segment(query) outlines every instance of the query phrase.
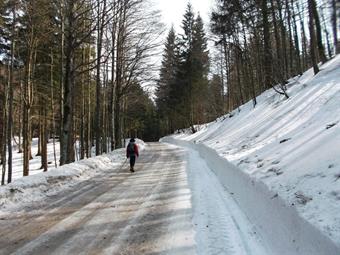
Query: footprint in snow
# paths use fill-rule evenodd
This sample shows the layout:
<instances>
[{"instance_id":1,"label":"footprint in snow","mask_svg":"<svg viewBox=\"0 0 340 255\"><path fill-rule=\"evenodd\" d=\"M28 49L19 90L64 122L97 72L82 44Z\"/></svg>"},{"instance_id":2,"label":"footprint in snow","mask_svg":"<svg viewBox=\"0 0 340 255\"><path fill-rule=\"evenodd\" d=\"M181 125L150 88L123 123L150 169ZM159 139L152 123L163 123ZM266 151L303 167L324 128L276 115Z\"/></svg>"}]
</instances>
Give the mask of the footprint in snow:
<instances>
[{"instance_id":1,"label":"footprint in snow","mask_svg":"<svg viewBox=\"0 0 340 255\"><path fill-rule=\"evenodd\" d=\"M260 168L264 166L264 164L265 163L261 162L257 164L257 168Z\"/></svg>"},{"instance_id":2,"label":"footprint in snow","mask_svg":"<svg viewBox=\"0 0 340 255\"><path fill-rule=\"evenodd\" d=\"M297 197L297 202L300 204L305 205L309 202L313 200L313 198L311 197L306 196L306 195L301 192L296 192L295 195L296 199Z\"/></svg>"},{"instance_id":3,"label":"footprint in snow","mask_svg":"<svg viewBox=\"0 0 340 255\"><path fill-rule=\"evenodd\" d=\"M276 174L278 176L283 174L283 171L282 170L278 168L273 167L269 169L268 168L267 172L272 172Z\"/></svg>"}]
</instances>

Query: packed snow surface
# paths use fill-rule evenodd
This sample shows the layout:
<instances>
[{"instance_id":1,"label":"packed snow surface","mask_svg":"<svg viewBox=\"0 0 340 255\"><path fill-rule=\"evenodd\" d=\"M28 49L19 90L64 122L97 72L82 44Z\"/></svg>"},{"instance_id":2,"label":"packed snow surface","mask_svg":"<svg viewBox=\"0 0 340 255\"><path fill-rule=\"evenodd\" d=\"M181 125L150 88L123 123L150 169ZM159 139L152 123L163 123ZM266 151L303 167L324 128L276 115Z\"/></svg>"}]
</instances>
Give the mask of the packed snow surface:
<instances>
[{"instance_id":1,"label":"packed snow surface","mask_svg":"<svg viewBox=\"0 0 340 255\"><path fill-rule=\"evenodd\" d=\"M340 141L340 55L321 66L321 71L314 76L313 71L309 70L300 77L296 77L290 80L288 86L289 100L270 89L257 98L258 103L254 109L251 101L236 110L211 123L197 127L199 131L194 134L186 133L175 134L173 138L208 146L252 178L263 183L277 196L283 199L287 205L294 207L301 216L340 246L340 158L339 153Z\"/></svg>"}]
</instances>

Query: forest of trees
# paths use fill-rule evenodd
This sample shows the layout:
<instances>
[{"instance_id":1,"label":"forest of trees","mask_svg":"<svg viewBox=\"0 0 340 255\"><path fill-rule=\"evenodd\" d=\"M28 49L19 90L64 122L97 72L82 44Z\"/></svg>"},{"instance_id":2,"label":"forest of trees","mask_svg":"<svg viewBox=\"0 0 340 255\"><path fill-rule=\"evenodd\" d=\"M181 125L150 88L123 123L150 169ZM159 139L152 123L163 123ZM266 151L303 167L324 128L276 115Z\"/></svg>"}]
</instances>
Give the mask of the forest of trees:
<instances>
[{"instance_id":1,"label":"forest of trees","mask_svg":"<svg viewBox=\"0 0 340 255\"><path fill-rule=\"evenodd\" d=\"M23 176L29 175L29 162L32 157L31 148L32 138L39 138L39 149L38 153L41 157L41 168L47 172L48 162L54 166L66 164L87 157L104 153L123 146L123 137L136 136L147 139L155 139L148 125L157 130L157 123L154 123L155 107L148 94L140 87L156 78L154 74L158 67L153 59L162 42L160 37L164 30L163 26L160 22L160 13L152 8L148 0L6 0L0 2L0 95L1 99L0 114L0 157L2 168L2 184L12 181L13 140L18 151L23 153ZM57 158L54 148L54 163L47 161L47 145L48 141L60 147L60 158Z\"/></svg>"},{"instance_id":2,"label":"forest of trees","mask_svg":"<svg viewBox=\"0 0 340 255\"><path fill-rule=\"evenodd\" d=\"M223 114L231 111L252 99L255 108L257 96L266 90L271 88L289 99L286 86L288 79L301 74L306 70L313 66L315 74L319 72L318 64L323 63L340 52L340 45L338 39L340 7L340 0L334 0L216 0L209 25L209 33L205 34L200 16L195 14L189 3L181 27L183 32L177 35L173 28L169 31L163 55L163 60L157 90L157 106L160 117L161 134L171 133L179 129L191 127L192 132L196 131L194 125L210 121ZM211 42L212 47L207 47L207 41Z\"/></svg>"},{"instance_id":3,"label":"forest of trees","mask_svg":"<svg viewBox=\"0 0 340 255\"><path fill-rule=\"evenodd\" d=\"M1 183L12 182L13 145L23 156L23 176L29 176L32 139L38 138L42 170L47 171L49 164L56 166L108 152L123 146L124 138L134 136L150 141L184 128L196 132L196 125L209 122L251 100L256 108L258 94L271 88L289 99L286 86L289 78L300 74L313 66L315 74L319 72L319 63L323 63L340 52L339 33L340 0L216 0L209 23L205 23L189 3L185 11L180 32L173 27L168 32L165 42L162 41L164 29L159 12L155 10L149 0L1 0L0 5L0 147ZM47 143L54 143L54 162L47 162ZM145 89L145 85L157 87L153 98ZM60 158L56 154L56 146L60 146ZM159 68L157 59L161 57L162 61Z\"/></svg>"}]
</instances>

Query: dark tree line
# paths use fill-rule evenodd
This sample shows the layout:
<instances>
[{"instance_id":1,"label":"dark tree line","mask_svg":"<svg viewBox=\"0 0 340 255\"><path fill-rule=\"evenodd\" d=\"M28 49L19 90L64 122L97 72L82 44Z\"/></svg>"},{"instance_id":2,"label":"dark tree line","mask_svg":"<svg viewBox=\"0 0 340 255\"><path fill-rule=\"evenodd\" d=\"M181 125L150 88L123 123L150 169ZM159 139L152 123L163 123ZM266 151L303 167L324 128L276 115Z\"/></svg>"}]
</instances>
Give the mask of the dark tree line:
<instances>
[{"instance_id":1,"label":"dark tree line","mask_svg":"<svg viewBox=\"0 0 340 255\"><path fill-rule=\"evenodd\" d=\"M18 152L23 153L23 176L29 175L30 161L33 157L31 149L33 138L37 138L39 142L38 156L41 156L41 169L47 171L49 165L57 166L73 162L78 159L109 152L124 145L123 138L129 135L150 136L147 129L149 125L155 125L149 119L154 113L154 107L150 98L140 87L154 79L153 72L156 67L153 63L152 58L160 44L158 39L163 30L158 12L153 10L148 0L52 0L5 0L0 2L0 115L0 158L2 170L2 183L11 182L14 142ZM130 115L137 115L130 109L132 100L137 107L144 107L144 118L133 122ZM47 148L47 144L53 142L53 162L49 162ZM60 157L56 156L60 149Z\"/></svg>"}]
</instances>

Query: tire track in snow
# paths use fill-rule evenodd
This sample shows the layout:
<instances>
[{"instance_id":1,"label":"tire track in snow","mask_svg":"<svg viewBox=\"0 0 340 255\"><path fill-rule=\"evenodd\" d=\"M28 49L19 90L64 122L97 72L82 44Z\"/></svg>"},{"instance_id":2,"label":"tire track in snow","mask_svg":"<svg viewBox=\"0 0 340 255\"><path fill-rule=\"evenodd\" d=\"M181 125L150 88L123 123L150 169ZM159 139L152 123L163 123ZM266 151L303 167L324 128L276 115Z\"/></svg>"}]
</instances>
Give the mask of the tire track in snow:
<instances>
[{"instance_id":1,"label":"tire track in snow","mask_svg":"<svg viewBox=\"0 0 340 255\"><path fill-rule=\"evenodd\" d=\"M233 199L231 194L221 185L216 176L209 168L197 152L188 149L188 163L189 181L193 195L193 209L194 213L193 217L196 233L195 239L197 244L198 255L263 255L268 254L263 245L254 228L243 213L238 207L237 203Z\"/></svg>"}]
</instances>

